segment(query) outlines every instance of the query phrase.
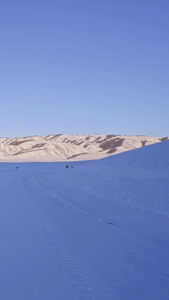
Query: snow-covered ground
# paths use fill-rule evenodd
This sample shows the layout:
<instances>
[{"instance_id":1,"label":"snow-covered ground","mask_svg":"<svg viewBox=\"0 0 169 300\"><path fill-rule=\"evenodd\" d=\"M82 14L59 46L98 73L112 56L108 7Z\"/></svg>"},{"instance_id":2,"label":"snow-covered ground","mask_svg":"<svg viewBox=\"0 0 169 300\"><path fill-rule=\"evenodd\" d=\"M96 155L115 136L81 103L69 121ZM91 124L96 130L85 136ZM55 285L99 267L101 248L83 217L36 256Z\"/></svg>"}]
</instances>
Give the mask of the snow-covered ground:
<instances>
[{"instance_id":1,"label":"snow-covered ground","mask_svg":"<svg viewBox=\"0 0 169 300\"><path fill-rule=\"evenodd\" d=\"M69 168L65 168L66 163L0 163L0 299L5 300L79 300L93 299L100 300L169 300L169 141L153 145L112 156L101 160L81 162L70 162Z\"/></svg>"}]
</instances>

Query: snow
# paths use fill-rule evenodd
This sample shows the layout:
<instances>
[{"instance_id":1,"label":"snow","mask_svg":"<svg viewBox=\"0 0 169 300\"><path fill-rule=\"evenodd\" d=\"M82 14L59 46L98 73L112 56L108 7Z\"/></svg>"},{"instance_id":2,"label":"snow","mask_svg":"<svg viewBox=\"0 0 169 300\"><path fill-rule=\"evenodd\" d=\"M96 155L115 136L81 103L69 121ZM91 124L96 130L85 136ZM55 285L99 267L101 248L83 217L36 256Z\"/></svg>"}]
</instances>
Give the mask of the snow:
<instances>
[{"instance_id":1,"label":"snow","mask_svg":"<svg viewBox=\"0 0 169 300\"><path fill-rule=\"evenodd\" d=\"M16 299L21 300L52 300L56 299L79 300L93 299L98 300L169 300L169 172L169 141L164 142L112 156L101 160L64 163L0 163L0 170L0 270L0 291L1 299L6 300ZM69 168L64 167L68 164Z\"/></svg>"},{"instance_id":2,"label":"snow","mask_svg":"<svg viewBox=\"0 0 169 300\"><path fill-rule=\"evenodd\" d=\"M169 139L169 137L163 138L158 137L136 136L103 135L89 135L83 136L77 135L70 135L61 134L57 135L50 135L45 137L41 136L32 136L21 138L0 138L0 162L51 162L71 160L71 161L88 160L100 159L108 156L144 146L160 142L166 139Z\"/></svg>"}]
</instances>

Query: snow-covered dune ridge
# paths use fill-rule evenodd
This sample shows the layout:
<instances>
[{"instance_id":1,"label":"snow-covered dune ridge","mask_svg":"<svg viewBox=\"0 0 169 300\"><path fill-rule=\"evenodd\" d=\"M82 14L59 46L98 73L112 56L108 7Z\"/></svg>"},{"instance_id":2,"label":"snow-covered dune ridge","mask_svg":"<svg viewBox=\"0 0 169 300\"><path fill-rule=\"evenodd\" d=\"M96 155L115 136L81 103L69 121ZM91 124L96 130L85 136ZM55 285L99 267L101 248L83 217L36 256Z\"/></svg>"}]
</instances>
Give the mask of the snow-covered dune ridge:
<instances>
[{"instance_id":1,"label":"snow-covered dune ridge","mask_svg":"<svg viewBox=\"0 0 169 300\"><path fill-rule=\"evenodd\" d=\"M98 195L104 199L110 201L119 201L126 205L139 208L143 211L151 210L153 213L169 216L169 203L168 199L169 191L168 179L169 169L169 141L165 141L165 142L147 146L147 147L136 149L108 157L98 160L78 163L78 162L71 163L76 167L77 164L79 174L86 174L81 181L79 175L78 188L81 190L86 189L89 194L94 196ZM67 185L74 186L75 182L74 183L70 177L69 179Z\"/></svg>"},{"instance_id":2,"label":"snow-covered dune ridge","mask_svg":"<svg viewBox=\"0 0 169 300\"><path fill-rule=\"evenodd\" d=\"M79 173L78 186L79 190L86 190L90 195L94 196L98 195L104 199L109 201L113 200L122 202L123 204L136 207L142 210L153 210L154 213L163 214L169 216L169 203L168 199L169 191L168 179L169 169L169 141L165 141L165 142L147 146L147 147L136 149L108 157L98 160L83 162L75 162L70 164L77 168ZM76 185L72 178L70 177L67 183L70 187ZM81 177L82 172L85 176Z\"/></svg>"},{"instance_id":3,"label":"snow-covered dune ridge","mask_svg":"<svg viewBox=\"0 0 169 300\"><path fill-rule=\"evenodd\" d=\"M160 169L164 170L165 168L169 168L169 140L162 143L157 143L153 145L150 145L146 147L132 150L124 153L121 153L117 155L102 159L99 163L103 165L110 166L114 166L121 167L119 166L128 167L132 167L151 170Z\"/></svg>"},{"instance_id":4,"label":"snow-covered dune ridge","mask_svg":"<svg viewBox=\"0 0 169 300\"><path fill-rule=\"evenodd\" d=\"M0 138L0 161L67 161L99 159L115 154L138 148L157 143L162 142L169 139L169 137L160 138L158 137L136 136L104 135L86 135L82 136L78 135L72 135L59 134L55 135L50 135L45 137L41 136L31 136L20 138Z\"/></svg>"}]
</instances>

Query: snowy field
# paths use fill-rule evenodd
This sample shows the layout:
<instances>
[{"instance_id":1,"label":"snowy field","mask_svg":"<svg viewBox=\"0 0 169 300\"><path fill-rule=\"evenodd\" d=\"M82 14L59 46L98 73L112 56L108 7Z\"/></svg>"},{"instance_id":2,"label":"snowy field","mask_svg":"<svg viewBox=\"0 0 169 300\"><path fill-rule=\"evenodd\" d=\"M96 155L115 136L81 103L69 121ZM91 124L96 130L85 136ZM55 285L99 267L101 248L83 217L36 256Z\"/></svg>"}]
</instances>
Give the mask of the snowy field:
<instances>
[{"instance_id":1,"label":"snowy field","mask_svg":"<svg viewBox=\"0 0 169 300\"><path fill-rule=\"evenodd\" d=\"M88 299L103 300L169 300L169 141L120 154L97 161L71 162L68 169L65 163L0 163L0 299L5 300L84 300Z\"/></svg>"}]
</instances>

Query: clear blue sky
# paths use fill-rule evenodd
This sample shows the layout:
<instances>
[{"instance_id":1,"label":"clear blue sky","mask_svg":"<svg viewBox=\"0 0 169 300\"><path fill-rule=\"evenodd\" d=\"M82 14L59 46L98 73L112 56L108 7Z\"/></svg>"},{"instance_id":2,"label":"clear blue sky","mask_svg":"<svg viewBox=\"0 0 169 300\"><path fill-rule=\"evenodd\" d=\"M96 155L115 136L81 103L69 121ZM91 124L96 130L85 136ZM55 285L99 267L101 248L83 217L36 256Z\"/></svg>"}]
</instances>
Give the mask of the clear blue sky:
<instances>
[{"instance_id":1,"label":"clear blue sky","mask_svg":"<svg viewBox=\"0 0 169 300\"><path fill-rule=\"evenodd\" d=\"M14 1L0 1L0 137L56 134L60 133L73 134L114 134L164 136L169 136L169 1L139 1L135 0L129 1L98 1L87 0L67 1Z\"/></svg>"}]
</instances>

